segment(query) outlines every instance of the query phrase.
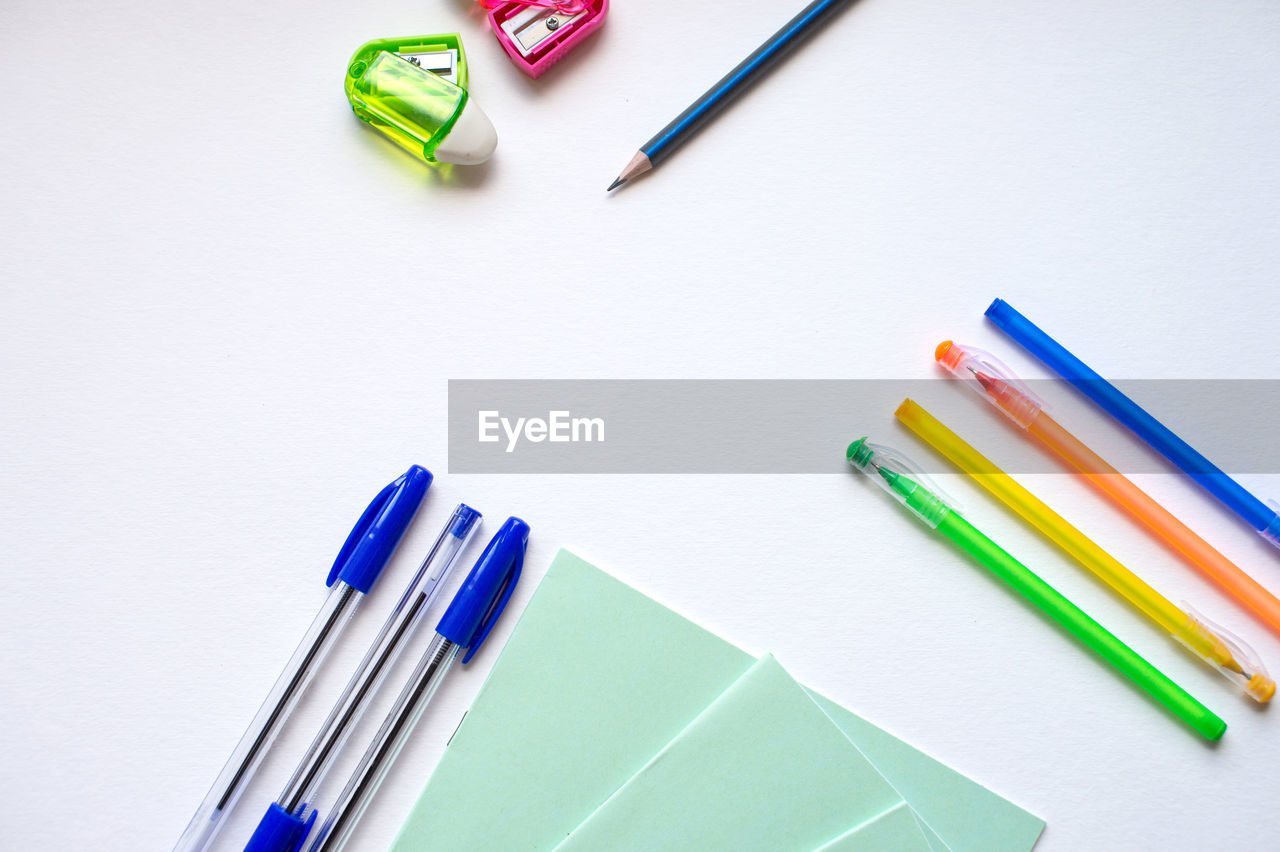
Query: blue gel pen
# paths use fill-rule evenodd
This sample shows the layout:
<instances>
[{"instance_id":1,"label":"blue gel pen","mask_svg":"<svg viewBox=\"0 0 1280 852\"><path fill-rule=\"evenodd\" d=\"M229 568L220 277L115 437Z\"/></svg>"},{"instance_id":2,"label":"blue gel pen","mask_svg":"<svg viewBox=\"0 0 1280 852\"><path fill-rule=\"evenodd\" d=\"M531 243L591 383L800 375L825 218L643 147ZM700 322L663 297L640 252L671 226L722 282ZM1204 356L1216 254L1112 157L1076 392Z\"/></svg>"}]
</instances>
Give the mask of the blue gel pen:
<instances>
[{"instance_id":1,"label":"blue gel pen","mask_svg":"<svg viewBox=\"0 0 1280 852\"><path fill-rule=\"evenodd\" d=\"M458 558L480 526L481 513L460 503L450 517L396 605L389 615L281 794L268 808L245 848L245 852L293 852L300 846L316 817L316 797L332 764L363 717L365 711L442 588Z\"/></svg>"},{"instance_id":2,"label":"blue gel pen","mask_svg":"<svg viewBox=\"0 0 1280 852\"><path fill-rule=\"evenodd\" d=\"M417 464L381 490L361 515L345 541L325 582L332 589L317 615L174 848L176 852L197 852L208 848L313 677L340 636L364 595L371 590L410 524L431 483L433 474Z\"/></svg>"},{"instance_id":3,"label":"blue gel pen","mask_svg":"<svg viewBox=\"0 0 1280 852\"><path fill-rule=\"evenodd\" d=\"M431 642L337 800L309 849L313 852L335 852L342 849L435 692L461 652L465 649L464 664L475 655L504 609L519 578L530 529L522 519L510 517L490 541L440 621Z\"/></svg>"},{"instance_id":4,"label":"blue gel pen","mask_svg":"<svg viewBox=\"0 0 1280 852\"><path fill-rule=\"evenodd\" d=\"M1238 515L1275 546L1280 548L1280 513L1260 500L1038 327L1003 300L997 298L985 312L995 325L1123 425L1162 454L1196 482Z\"/></svg>"}]
</instances>

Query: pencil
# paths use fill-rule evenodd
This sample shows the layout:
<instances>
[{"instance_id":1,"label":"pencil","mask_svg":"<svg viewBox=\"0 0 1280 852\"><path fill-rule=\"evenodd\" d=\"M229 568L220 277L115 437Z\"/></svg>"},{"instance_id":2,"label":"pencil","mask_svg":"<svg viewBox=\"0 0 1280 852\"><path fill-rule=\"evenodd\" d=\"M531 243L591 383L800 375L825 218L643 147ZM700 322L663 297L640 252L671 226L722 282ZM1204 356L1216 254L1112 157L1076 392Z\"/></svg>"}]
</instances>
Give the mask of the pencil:
<instances>
[{"instance_id":1,"label":"pencil","mask_svg":"<svg viewBox=\"0 0 1280 852\"><path fill-rule=\"evenodd\" d=\"M612 191L659 165L729 104L751 84L772 68L793 48L832 17L850 0L814 0L810 4L651 139L645 142L606 191Z\"/></svg>"}]
</instances>

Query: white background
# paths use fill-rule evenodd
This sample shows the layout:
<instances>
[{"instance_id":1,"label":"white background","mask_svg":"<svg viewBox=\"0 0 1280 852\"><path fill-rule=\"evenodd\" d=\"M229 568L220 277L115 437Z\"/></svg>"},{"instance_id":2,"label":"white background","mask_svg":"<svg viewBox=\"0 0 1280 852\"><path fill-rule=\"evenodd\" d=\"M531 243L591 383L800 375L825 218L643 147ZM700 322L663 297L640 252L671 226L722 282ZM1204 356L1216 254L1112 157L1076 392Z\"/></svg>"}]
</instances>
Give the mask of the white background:
<instances>
[{"instance_id":1,"label":"white background","mask_svg":"<svg viewBox=\"0 0 1280 852\"><path fill-rule=\"evenodd\" d=\"M354 849L386 847L558 546L564 544L755 654L772 651L799 678L1047 819L1042 850L1268 846L1280 828L1276 710L1259 711L970 486L946 476L978 524L1228 720L1232 729L1211 748L854 476L465 476L446 473L448 378L915 378L936 376L932 348L947 336L995 350L1028 378L1046 373L982 321L982 309L1001 295L1112 378L1276 378L1276 270L1280 265L1280 12L1274 3L863 0L654 174L610 198L603 189L640 144L787 19L791 8L757 0L670 4L619 0L600 35L536 83L520 75L464 0L187 4L10 0L0 11L0 63L6 100L1 136L0 503L3 531L2 847L12 849L164 849L173 843L321 602L327 565L365 501L413 461L438 474L422 515L246 797L223 842L244 841L453 504L462 498L487 513L489 534L511 512L535 529L525 582L484 654L448 681L360 828ZM346 58L366 39L455 30L464 33L475 97L500 130L492 163L442 176L415 162L352 117L340 87ZM1185 599L1238 631L1280 671L1280 641L1067 476L1043 474L1028 484L1175 601ZM1280 590L1280 553L1175 475L1150 475L1141 483L1263 582ZM1123 441L1112 424L1065 394L1055 401L1081 436ZM928 455L886 412L849 430ZM994 419L978 443L995 457L1012 433ZM980 404L941 383L932 410ZM1280 496L1280 476L1240 477L1262 496ZM1211 454L1214 435L1190 436ZM1259 416L1262 443L1276 422Z\"/></svg>"}]
</instances>

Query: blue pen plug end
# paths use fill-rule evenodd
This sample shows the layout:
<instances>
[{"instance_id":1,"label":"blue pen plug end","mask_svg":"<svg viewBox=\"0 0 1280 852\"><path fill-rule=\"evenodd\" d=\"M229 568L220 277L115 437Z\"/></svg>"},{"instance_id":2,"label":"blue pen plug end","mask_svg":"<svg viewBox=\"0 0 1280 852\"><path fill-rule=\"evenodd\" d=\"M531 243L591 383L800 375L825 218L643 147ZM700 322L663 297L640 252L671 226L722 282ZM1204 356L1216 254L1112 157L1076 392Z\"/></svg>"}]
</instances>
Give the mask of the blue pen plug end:
<instances>
[{"instance_id":1,"label":"blue pen plug end","mask_svg":"<svg viewBox=\"0 0 1280 852\"><path fill-rule=\"evenodd\" d=\"M448 533L457 538L465 538L470 531L482 518L481 513L465 504L459 504L455 513L454 521Z\"/></svg>"},{"instance_id":2,"label":"blue pen plug end","mask_svg":"<svg viewBox=\"0 0 1280 852\"><path fill-rule=\"evenodd\" d=\"M283 807L277 803L272 803L258 825L245 847L244 852L298 852L316 819L318 812L312 810L308 819L304 820L285 811Z\"/></svg>"}]
</instances>

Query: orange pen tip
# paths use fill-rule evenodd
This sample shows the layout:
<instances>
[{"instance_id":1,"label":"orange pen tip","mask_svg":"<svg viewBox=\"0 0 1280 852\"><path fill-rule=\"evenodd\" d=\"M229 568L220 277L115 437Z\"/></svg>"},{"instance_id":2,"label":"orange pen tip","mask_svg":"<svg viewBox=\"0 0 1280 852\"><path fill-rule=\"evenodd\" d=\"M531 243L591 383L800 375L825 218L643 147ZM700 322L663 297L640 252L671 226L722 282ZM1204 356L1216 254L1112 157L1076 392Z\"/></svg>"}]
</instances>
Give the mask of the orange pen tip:
<instances>
[{"instance_id":1,"label":"orange pen tip","mask_svg":"<svg viewBox=\"0 0 1280 852\"><path fill-rule=\"evenodd\" d=\"M938 345L935 350L935 361L943 362L948 353L953 347L953 342L950 340L946 340Z\"/></svg>"}]
</instances>

